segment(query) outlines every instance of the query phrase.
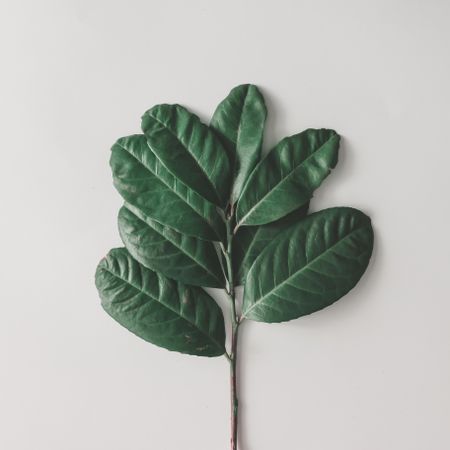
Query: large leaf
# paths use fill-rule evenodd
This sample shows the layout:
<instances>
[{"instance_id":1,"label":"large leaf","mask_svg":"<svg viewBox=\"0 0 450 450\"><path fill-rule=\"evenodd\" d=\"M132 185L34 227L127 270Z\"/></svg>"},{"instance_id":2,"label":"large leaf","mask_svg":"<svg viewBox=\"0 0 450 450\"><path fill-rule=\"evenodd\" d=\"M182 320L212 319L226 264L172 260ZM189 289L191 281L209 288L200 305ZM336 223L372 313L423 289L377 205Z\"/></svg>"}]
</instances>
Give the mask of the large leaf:
<instances>
[{"instance_id":1,"label":"large leaf","mask_svg":"<svg viewBox=\"0 0 450 450\"><path fill-rule=\"evenodd\" d=\"M291 226L305 217L308 211L309 203L308 203L297 210L278 220L269 224L257 226L243 227L238 230L233 240L233 262L235 270L235 280L237 284L244 285L248 271L255 260L275 238Z\"/></svg>"},{"instance_id":2,"label":"large leaf","mask_svg":"<svg viewBox=\"0 0 450 450\"><path fill-rule=\"evenodd\" d=\"M366 269L372 252L373 242L373 234L370 219L360 211L350 208L331 208L312 214L291 228L283 235L273 241L256 260L248 273L245 286L243 305L243 315L249 319L265 322L282 322L315 312L333 303L354 287Z\"/></svg>"},{"instance_id":3,"label":"large leaf","mask_svg":"<svg viewBox=\"0 0 450 450\"><path fill-rule=\"evenodd\" d=\"M193 191L169 172L152 152L147 144L145 136L140 134L121 138L113 145L110 162L113 173L114 185L126 201L140 210L149 217L182 233L207 240L220 240L224 235L224 224L214 205Z\"/></svg>"},{"instance_id":4,"label":"large leaf","mask_svg":"<svg viewBox=\"0 0 450 450\"><path fill-rule=\"evenodd\" d=\"M150 269L155 270L170 278L193 285L220 288L225 286L223 271L220 265L217 253L213 243L184 235L172 229L153 220L131 205L127 204L119 210L118 223L121 237L127 249L136 260Z\"/></svg>"},{"instance_id":5,"label":"large leaf","mask_svg":"<svg viewBox=\"0 0 450 450\"><path fill-rule=\"evenodd\" d=\"M126 249L113 249L99 264L96 273L96 285L102 300L102 305L106 312L123 326L138 336L156 345L171 350L201 356L219 356L225 352L225 333L223 316L220 308L210 296L200 288L187 286L169 279L143 266L133 259Z\"/></svg>"},{"instance_id":6,"label":"large leaf","mask_svg":"<svg viewBox=\"0 0 450 450\"><path fill-rule=\"evenodd\" d=\"M284 139L258 164L245 185L237 205L237 225L259 225L272 222L282 217L306 203L312 197L313 192L336 165L338 156L339 138L335 131L324 129L309 129L301 133Z\"/></svg>"},{"instance_id":7,"label":"large leaf","mask_svg":"<svg viewBox=\"0 0 450 450\"><path fill-rule=\"evenodd\" d=\"M218 138L209 127L200 122L198 117L179 105L171 105L164 104L153 107L142 116L142 129L152 150L168 169L175 176L192 189L208 200L220 206L224 206L228 200L231 178L230 166L226 152Z\"/></svg>"},{"instance_id":8,"label":"large leaf","mask_svg":"<svg viewBox=\"0 0 450 450\"><path fill-rule=\"evenodd\" d=\"M231 203L234 204L238 197L246 180L260 158L264 128L267 112L266 106L262 95L256 86L249 84L236 86L218 106L211 120L211 126L218 134L224 143L234 167L234 179L231 196Z\"/></svg>"}]
</instances>

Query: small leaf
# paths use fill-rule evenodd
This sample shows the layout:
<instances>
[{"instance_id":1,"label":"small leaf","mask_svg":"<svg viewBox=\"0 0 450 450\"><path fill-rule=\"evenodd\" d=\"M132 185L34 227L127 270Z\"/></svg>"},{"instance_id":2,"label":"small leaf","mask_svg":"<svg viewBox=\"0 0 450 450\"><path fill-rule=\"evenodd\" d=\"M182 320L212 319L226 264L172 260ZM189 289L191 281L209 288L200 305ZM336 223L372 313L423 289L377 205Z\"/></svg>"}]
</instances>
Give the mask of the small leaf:
<instances>
[{"instance_id":1,"label":"small leaf","mask_svg":"<svg viewBox=\"0 0 450 450\"><path fill-rule=\"evenodd\" d=\"M224 143L230 157L230 161L234 161L234 181L231 196L231 201L233 205L239 196L243 186L252 170L260 159L264 128L267 112L264 99L257 87L250 84L236 86L218 106L211 121L211 126L218 134Z\"/></svg>"},{"instance_id":2,"label":"small leaf","mask_svg":"<svg viewBox=\"0 0 450 450\"><path fill-rule=\"evenodd\" d=\"M179 105L171 105L164 104L153 107L142 116L142 129L153 152L172 174L193 190L203 197L219 206L225 206L228 200L231 178L230 166L226 152L218 138L209 127L203 124L198 117Z\"/></svg>"},{"instance_id":3,"label":"small leaf","mask_svg":"<svg viewBox=\"0 0 450 450\"><path fill-rule=\"evenodd\" d=\"M118 219L120 235L127 249L136 260L145 266L175 280L193 285L223 288L225 284L223 272L213 243L184 235L172 229L153 220L131 205L127 204L120 209Z\"/></svg>"},{"instance_id":4,"label":"small leaf","mask_svg":"<svg viewBox=\"0 0 450 450\"><path fill-rule=\"evenodd\" d=\"M311 215L298 223L268 246L256 260L248 273L244 290L243 311L244 317L257 321L268 322L282 322L315 312L335 302L355 286L367 267L372 252L373 242L373 232L370 219L360 211L350 208L330 208Z\"/></svg>"},{"instance_id":5,"label":"small leaf","mask_svg":"<svg viewBox=\"0 0 450 450\"><path fill-rule=\"evenodd\" d=\"M237 226L244 225L259 225L272 222L282 217L306 203L313 196L313 191L317 188L336 165L338 156L339 138L335 131L323 129L309 129L301 133L284 139L258 164L245 185L237 204Z\"/></svg>"},{"instance_id":6,"label":"small leaf","mask_svg":"<svg viewBox=\"0 0 450 450\"><path fill-rule=\"evenodd\" d=\"M308 211L309 203L275 222L266 225L243 227L238 230L233 241L233 262L235 269L235 277L236 283L243 285L249 270L255 260L268 245L279 235L305 217Z\"/></svg>"},{"instance_id":7,"label":"small leaf","mask_svg":"<svg viewBox=\"0 0 450 450\"><path fill-rule=\"evenodd\" d=\"M214 205L196 193L171 174L151 151L147 144L145 136L140 134L121 138L113 145L110 162L115 186L126 202L138 208L147 216L184 234L202 239L216 241L223 238L225 231L224 224Z\"/></svg>"},{"instance_id":8,"label":"small leaf","mask_svg":"<svg viewBox=\"0 0 450 450\"><path fill-rule=\"evenodd\" d=\"M125 248L114 249L99 263L96 274L96 285L102 300L102 306L109 315L127 329L143 339L166 349L199 356L221 356L225 351L225 333L223 316L220 308L210 296L200 288L187 286L176 282L146 268L133 259Z\"/></svg>"}]
</instances>

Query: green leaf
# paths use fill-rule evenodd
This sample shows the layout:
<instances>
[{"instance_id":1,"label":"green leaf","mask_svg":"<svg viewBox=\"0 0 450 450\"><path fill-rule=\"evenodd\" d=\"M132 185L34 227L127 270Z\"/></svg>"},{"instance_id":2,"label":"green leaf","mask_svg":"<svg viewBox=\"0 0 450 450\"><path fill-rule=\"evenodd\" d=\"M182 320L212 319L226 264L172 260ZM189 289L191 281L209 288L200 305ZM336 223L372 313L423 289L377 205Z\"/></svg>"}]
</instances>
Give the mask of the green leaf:
<instances>
[{"instance_id":1,"label":"green leaf","mask_svg":"<svg viewBox=\"0 0 450 450\"><path fill-rule=\"evenodd\" d=\"M119 210L118 223L121 237L126 247L132 256L143 265L168 277L191 285L224 288L225 284L223 272L219 262L218 255L213 243L184 235L172 229L153 220L131 205L127 204Z\"/></svg>"},{"instance_id":2,"label":"green leaf","mask_svg":"<svg viewBox=\"0 0 450 450\"><path fill-rule=\"evenodd\" d=\"M244 225L259 225L272 222L282 217L306 203L313 196L313 191L317 188L336 165L338 156L339 138L335 131L324 129L309 129L301 133L284 139L258 164L245 185L237 204L237 226Z\"/></svg>"},{"instance_id":3,"label":"green leaf","mask_svg":"<svg viewBox=\"0 0 450 450\"><path fill-rule=\"evenodd\" d=\"M173 105L161 104L153 107L142 116L142 129L152 150L170 172L185 184L208 200L220 206L225 206L228 200L231 178L231 172L227 154L220 141L210 128L202 123L199 118L180 105Z\"/></svg>"},{"instance_id":4,"label":"green leaf","mask_svg":"<svg viewBox=\"0 0 450 450\"><path fill-rule=\"evenodd\" d=\"M200 288L187 286L169 279L143 266L133 259L125 248L114 249L99 263L96 274L96 285L102 300L102 305L106 312L124 327L143 339L166 349L201 356L219 356L225 352L225 333L223 316L220 308L210 296Z\"/></svg>"},{"instance_id":5,"label":"green leaf","mask_svg":"<svg viewBox=\"0 0 450 450\"><path fill-rule=\"evenodd\" d=\"M295 224L305 217L308 211L309 203L297 210L278 220L269 224L257 226L243 227L238 230L233 240L233 263L235 270L235 279L236 283L243 285L249 270L255 260L261 253L275 238L294 224Z\"/></svg>"},{"instance_id":6,"label":"green leaf","mask_svg":"<svg viewBox=\"0 0 450 450\"><path fill-rule=\"evenodd\" d=\"M264 128L267 112L264 99L257 87L250 84L245 84L234 87L229 94L218 106L211 121L211 127L218 133L228 152L230 160L234 162L234 181L231 196L231 204L235 203L250 173L260 159Z\"/></svg>"},{"instance_id":7,"label":"green leaf","mask_svg":"<svg viewBox=\"0 0 450 450\"><path fill-rule=\"evenodd\" d=\"M370 219L360 211L350 208L331 208L310 215L271 243L256 260L248 273L244 290L243 315L248 319L265 322L282 322L315 312L335 302L355 286L367 267L372 252L373 242L373 232Z\"/></svg>"},{"instance_id":8,"label":"green leaf","mask_svg":"<svg viewBox=\"0 0 450 450\"><path fill-rule=\"evenodd\" d=\"M147 144L145 136L140 134L121 138L113 145L110 162L115 186L126 202L138 208L148 217L172 228L181 233L207 240L220 240L224 237L225 229L224 224L215 206L199 195L171 174L151 151Z\"/></svg>"}]
</instances>

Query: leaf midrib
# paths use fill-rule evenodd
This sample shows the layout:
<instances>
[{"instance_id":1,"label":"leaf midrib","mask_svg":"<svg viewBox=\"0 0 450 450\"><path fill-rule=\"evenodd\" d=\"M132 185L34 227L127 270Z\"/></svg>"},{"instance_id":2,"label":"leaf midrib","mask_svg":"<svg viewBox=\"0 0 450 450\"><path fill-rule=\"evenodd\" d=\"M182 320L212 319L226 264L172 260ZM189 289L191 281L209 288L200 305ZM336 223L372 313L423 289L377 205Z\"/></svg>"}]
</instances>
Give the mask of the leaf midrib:
<instances>
[{"instance_id":1,"label":"leaf midrib","mask_svg":"<svg viewBox=\"0 0 450 450\"><path fill-rule=\"evenodd\" d=\"M210 335L206 333L201 329L200 329L196 323L191 321L186 317L182 315L178 312L169 306L163 303L148 293L143 291L143 290L136 286L128 280L127 280L113 272L109 268L103 267L103 271L104 270L109 273L116 278L127 284L139 292L144 294L147 297L156 302L182 319L188 323L192 325L202 334L207 337L207 338L218 346L218 348L222 349L225 348Z\"/></svg>"},{"instance_id":2,"label":"leaf midrib","mask_svg":"<svg viewBox=\"0 0 450 450\"><path fill-rule=\"evenodd\" d=\"M345 239L346 239L354 233L368 226L366 225L362 225L357 228L352 230L338 241L328 248L322 253L311 260L304 266L294 273L288 277L280 284L273 288L261 298L254 302L252 306L244 313L244 317L254 308L262 302L269 296L273 294L276 291L287 283L294 277L295 277L301 273L311 265L318 259L322 258L325 255L337 245L341 243Z\"/></svg>"},{"instance_id":3,"label":"leaf midrib","mask_svg":"<svg viewBox=\"0 0 450 450\"><path fill-rule=\"evenodd\" d=\"M215 229L211 226L206 217L201 214L193 207L191 202L189 202L188 198L185 198L175 189L166 181L164 177L159 176L140 160L139 158L126 148L120 144L120 148L121 148L139 163L143 167L161 182L173 193L178 196L181 200L189 206L195 214L203 220L211 229L216 236L219 237ZM187 189L195 194L199 197L202 202L212 204L207 200L184 183L181 180L177 179L177 182L183 184ZM175 178L173 174L168 170L162 162L161 163L164 167L164 169L168 171L171 177ZM160 161L158 157L152 152L155 157ZM152 151L149 145L148 146L149 150ZM132 179L140 179L138 178L132 177Z\"/></svg>"},{"instance_id":4,"label":"leaf midrib","mask_svg":"<svg viewBox=\"0 0 450 450\"><path fill-rule=\"evenodd\" d=\"M145 220L143 220L132 211L127 208L127 209L146 225L156 232L184 254L192 261L197 264L201 267L210 275L217 281L218 281L221 286L222 284L221 282L214 273L209 270L207 266L203 265L201 262L194 258L191 254L184 250L184 248L180 245L179 245L167 236L162 232L161 232L152 226ZM163 224L159 224L164 228L168 227ZM190 236L186 236L189 238L197 239ZM207 243L209 241L204 241ZM173 231L177 232L176 230Z\"/></svg>"},{"instance_id":5,"label":"leaf midrib","mask_svg":"<svg viewBox=\"0 0 450 450\"><path fill-rule=\"evenodd\" d=\"M155 120L165 128L187 151L187 152L196 163L205 177L209 185L213 189L217 199L221 201L221 197L216 187L210 179L204 168L200 164L193 153L190 152L190 147L183 142L166 124L156 117L149 112L146 113ZM153 152L156 156L166 168L166 169L170 171L159 157L157 153ZM199 121L198 121L200 126L203 124ZM148 144L151 149L150 142ZM215 166L215 160L214 162L214 168Z\"/></svg>"},{"instance_id":6,"label":"leaf midrib","mask_svg":"<svg viewBox=\"0 0 450 450\"><path fill-rule=\"evenodd\" d=\"M245 219L259 206L261 202L273 192L279 185L287 180L311 158L317 154L330 140L335 135L333 135L317 149L313 152L299 164L294 168L292 169L288 175L280 179L280 181L273 186L267 193L262 196L248 212L244 215L242 219L240 219L237 225L238 226L242 225ZM252 174L256 172L266 159L270 153L269 153L254 170ZM251 185L247 182L245 187Z\"/></svg>"}]
</instances>

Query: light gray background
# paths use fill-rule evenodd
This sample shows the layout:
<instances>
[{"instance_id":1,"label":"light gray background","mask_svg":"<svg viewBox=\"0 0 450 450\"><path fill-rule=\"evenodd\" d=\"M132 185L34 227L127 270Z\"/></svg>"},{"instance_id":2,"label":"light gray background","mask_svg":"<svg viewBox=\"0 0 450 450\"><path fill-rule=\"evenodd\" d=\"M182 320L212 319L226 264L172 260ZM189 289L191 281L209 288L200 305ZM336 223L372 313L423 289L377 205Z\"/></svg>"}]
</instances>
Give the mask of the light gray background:
<instances>
[{"instance_id":1,"label":"light gray background","mask_svg":"<svg viewBox=\"0 0 450 450\"><path fill-rule=\"evenodd\" d=\"M120 245L115 219L121 200L113 188L108 164L109 148L116 138L139 131L140 115L157 102L181 102L208 121L216 105L234 85L246 82L258 83L266 97L270 115L265 141L266 149L285 136L309 127L333 127L344 136L339 166L313 199L312 209L348 204L371 214L377 236L372 264L358 287L336 305L309 317L281 325L245 324L242 329L241 365L242 450L448 450L450 446L450 276L449 203L450 7L447 1L320 1L172 1L30 0L0 2L1 72L1 195L0 448L6 450L207 450L228 448L228 370L225 358L203 359L166 352L131 335L102 312L92 278L97 263L110 248Z\"/></svg>"}]
</instances>

